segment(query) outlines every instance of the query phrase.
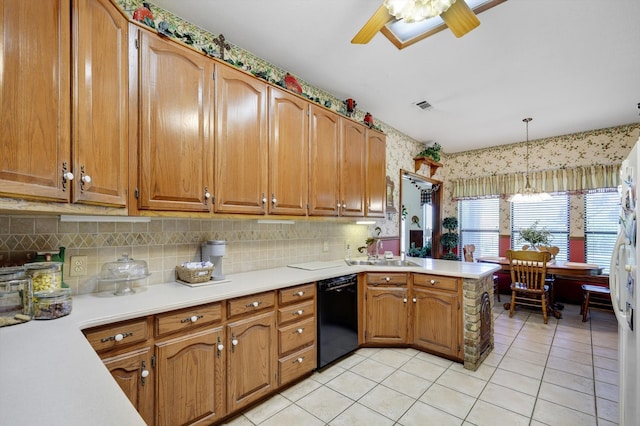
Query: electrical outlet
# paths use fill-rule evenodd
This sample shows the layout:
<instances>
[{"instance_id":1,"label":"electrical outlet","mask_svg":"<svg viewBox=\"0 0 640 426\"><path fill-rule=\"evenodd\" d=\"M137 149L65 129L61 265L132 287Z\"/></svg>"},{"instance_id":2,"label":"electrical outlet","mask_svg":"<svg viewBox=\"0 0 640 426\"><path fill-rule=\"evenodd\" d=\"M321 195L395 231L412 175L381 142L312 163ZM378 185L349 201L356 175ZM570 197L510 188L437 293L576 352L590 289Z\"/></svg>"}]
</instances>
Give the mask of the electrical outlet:
<instances>
[{"instance_id":1,"label":"electrical outlet","mask_svg":"<svg viewBox=\"0 0 640 426\"><path fill-rule=\"evenodd\" d=\"M87 276L87 256L82 256L79 255L75 256L70 256L70 268L69 275L70 277L83 276Z\"/></svg>"}]
</instances>

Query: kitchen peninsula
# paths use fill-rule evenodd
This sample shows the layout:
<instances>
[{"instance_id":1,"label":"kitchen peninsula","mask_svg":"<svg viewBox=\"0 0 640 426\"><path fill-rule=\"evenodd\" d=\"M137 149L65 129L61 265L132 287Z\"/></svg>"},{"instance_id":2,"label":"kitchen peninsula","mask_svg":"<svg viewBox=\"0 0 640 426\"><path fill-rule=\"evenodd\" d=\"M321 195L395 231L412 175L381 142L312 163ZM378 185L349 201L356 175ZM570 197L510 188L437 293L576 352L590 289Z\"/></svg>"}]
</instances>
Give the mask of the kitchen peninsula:
<instances>
[{"instance_id":1,"label":"kitchen peninsula","mask_svg":"<svg viewBox=\"0 0 640 426\"><path fill-rule=\"evenodd\" d=\"M36 321L0 329L0 391L3 396L0 406L4 423L10 424L28 424L45 419L57 419L69 425L145 424L81 331L90 328L210 303L312 283L318 280L354 273L396 272L458 278L462 285L462 319L464 338L464 364L466 368L476 369L493 344L492 323L482 325L480 316L482 300L493 300L492 274L500 267L496 265L427 259L411 259L420 265L415 267L344 266L312 271L284 267L229 275L230 282L194 288L175 283L168 283L139 288L135 295L120 297L97 293L74 297L73 311L69 316L50 321ZM480 329L489 327L489 342L483 354L480 350Z\"/></svg>"}]
</instances>

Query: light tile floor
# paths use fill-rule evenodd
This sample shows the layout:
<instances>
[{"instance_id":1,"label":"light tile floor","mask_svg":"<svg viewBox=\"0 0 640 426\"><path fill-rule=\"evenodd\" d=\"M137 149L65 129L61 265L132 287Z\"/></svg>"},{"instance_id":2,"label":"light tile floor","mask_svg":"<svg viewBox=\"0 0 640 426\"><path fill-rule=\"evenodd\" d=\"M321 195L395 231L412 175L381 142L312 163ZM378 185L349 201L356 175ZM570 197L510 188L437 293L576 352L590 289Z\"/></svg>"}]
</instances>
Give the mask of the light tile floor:
<instances>
[{"instance_id":1,"label":"light tile floor","mask_svg":"<svg viewBox=\"0 0 640 426\"><path fill-rule=\"evenodd\" d=\"M550 318L546 326L539 311L519 309L512 319L498 302L494 308L495 330L495 348L476 372L465 370L462 365L412 349L382 349L364 348L345 359L274 396L228 423L233 426L254 425L350 425L511 425L605 426L618 424L618 393L617 326L614 313L592 310L590 320L582 324L578 306L566 305L562 319Z\"/></svg>"}]
</instances>

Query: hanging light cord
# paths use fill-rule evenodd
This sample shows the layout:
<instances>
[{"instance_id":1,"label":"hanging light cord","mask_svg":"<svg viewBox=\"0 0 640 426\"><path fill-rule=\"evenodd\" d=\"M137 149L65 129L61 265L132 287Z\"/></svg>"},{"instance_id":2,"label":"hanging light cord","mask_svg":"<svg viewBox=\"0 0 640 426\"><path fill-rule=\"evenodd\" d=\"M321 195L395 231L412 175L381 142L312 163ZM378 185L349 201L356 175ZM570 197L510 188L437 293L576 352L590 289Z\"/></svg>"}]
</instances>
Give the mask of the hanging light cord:
<instances>
[{"instance_id":1,"label":"hanging light cord","mask_svg":"<svg viewBox=\"0 0 640 426\"><path fill-rule=\"evenodd\" d=\"M532 118L524 118L522 121L526 123L526 176L525 174L526 179L525 188L530 188L529 178L528 174L529 170L529 144L528 125L531 120L532 122Z\"/></svg>"}]
</instances>

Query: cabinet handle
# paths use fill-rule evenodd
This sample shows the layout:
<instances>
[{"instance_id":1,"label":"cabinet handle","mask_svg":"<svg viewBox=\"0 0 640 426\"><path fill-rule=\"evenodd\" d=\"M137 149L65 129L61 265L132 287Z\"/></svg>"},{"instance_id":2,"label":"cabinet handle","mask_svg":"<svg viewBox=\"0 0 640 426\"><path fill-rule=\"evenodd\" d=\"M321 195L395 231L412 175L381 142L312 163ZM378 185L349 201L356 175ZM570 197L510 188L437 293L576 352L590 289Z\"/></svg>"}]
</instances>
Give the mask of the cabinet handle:
<instances>
[{"instance_id":1,"label":"cabinet handle","mask_svg":"<svg viewBox=\"0 0 640 426\"><path fill-rule=\"evenodd\" d=\"M413 297L412 301L414 302L412 303L417 303L417 298L415 297Z\"/></svg>"},{"instance_id":2,"label":"cabinet handle","mask_svg":"<svg viewBox=\"0 0 640 426\"><path fill-rule=\"evenodd\" d=\"M63 176L65 180L73 180L74 176L72 172L65 172Z\"/></svg>"},{"instance_id":3,"label":"cabinet handle","mask_svg":"<svg viewBox=\"0 0 640 426\"><path fill-rule=\"evenodd\" d=\"M62 192L66 191L67 183L67 181L69 181L73 180L74 176L72 172L68 171L67 167L67 163L65 160L62 165Z\"/></svg>"},{"instance_id":4,"label":"cabinet handle","mask_svg":"<svg viewBox=\"0 0 640 426\"><path fill-rule=\"evenodd\" d=\"M342 208L345 209L346 209L347 206L345 202L343 200L342 204Z\"/></svg>"},{"instance_id":5,"label":"cabinet handle","mask_svg":"<svg viewBox=\"0 0 640 426\"><path fill-rule=\"evenodd\" d=\"M198 320L204 317L202 316L204 315L193 315L193 316L186 318L183 319L179 322L184 323L194 323Z\"/></svg>"},{"instance_id":6,"label":"cabinet handle","mask_svg":"<svg viewBox=\"0 0 640 426\"><path fill-rule=\"evenodd\" d=\"M299 310L293 313L291 314L294 315L301 316L304 312L303 310Z\"/></svg>"},{"instance_id":7,"label":"cabinet handle","mask_svg":"<svg viewBox=\"0 0 640 426\"><path fill-rule=\"evenodd\" d=\"M85 175L81 177L82 182L87 184L90 183L91 183L92 179L89 175Z\"/></svg>"},{"instance_id":8,"label":"cabinet handle","mask_svg":"<svg viewBox=\"0 0 640 426\"><path fill-rule=\"evenodd\" d=\"M271 201L273 206L275 206L277 202L277 200L274 194L272 192L272 199Z\"/></svg>"},{"instance_id":9,"label":"cabinet handle","mask_svg":"<svg viewBox=\"0 0 640 426\"><path fill-rule=\"evenodd\" d=\"M85 167L83 164L81 167L81 176L80 189L82 193L85 189L85 185L89 185L90 184L92 180L91 176L87 175L85 172Z\"/></svg>"},{"instance_id":10,"label":"cabinet handle","mask_svg":"<svg viewBox=\"0 0 640 426\"><path fill-rule=\"evenodd\" d=\"M304 295L306 293L303 291L299 291L295 293L294 296L298 296L300 297Z\"/></svg>"},{"instance_id":11,"label":"cabinet handle","mask_svg":"<svg viewBox=\"0 0 640 426\"><path fill-rule=\"evenodd\" d=\"M232 352L235 352L235 346L238 345L239 342L238 341L235 337L235 334L232 333L232 338L231 342L232 346Z\"/></svg>"},{"instance_id":12,"label":"cabinet handle","mask_svg":"<svg viewBox=\"0 0 640 426\"><path fill-rule=\"evenodd\" d=\"M211 194L208 189L208 187L205 187L204 190L204 197L205 199L204 204L207 204L208 200L211 198Z\"/></svg>"},{"instance_id":13,"label":"cabinet handle","mask_svg":"<svg viewBox=\"0 0 640 426\"><path fill-rule=\"evenodd\" d=\"M341 206L341 204L339 200L337 200L336 203L336 209L339 210Z\"/></svg>"},{"instance_id":14,"label":"cabinet handle","mask_svg":"<svg viewBox=\"0 0 640 426\"><path fill-rule=\"evenodd\" d=\"M217 354L218 358L220 358L223 350L224 350L224 346L221 341L221 339L218 335L217 342Z\"/></svg>"},{"instance_id":15,"label":"cabinet handle","mask_svg":"<svg viewBox=\"0 0 640 426\"><path fill-rule=\"evenodd\" d=\"M305 357L301 357L297 358L294 362L293 360L293 364L297 363L301 364L303 362L304 358Z\"/></svg>"},{"instance_id":16,"label":"cabinet handle","mask_svg":"<svg viewBox=\"0 0 640 426\"><path fill-rule=\"evenodd\" d=\"M439 281L432 279L430 281L431 286L432 285L434 285L439 283Z\"/></svg>"},{"instance_id":17,"label":"cabinet handle","mask_svg":"<svg viewBox=\"0 0 640 426\"><path fill-rule=\"evenodd\" d=\"M403 299L404 304L405 303L406 304L408 300L405 296Z\"/></svg>"},{"instance_id":18,"label":"cabinet handle","mask_svg":"<svg viewBox=\"0 0 640 426\"><path fill-rule=\"evenodd\" d=\"M293 333L296 334L294 333L301 334L302 334L304 330L304 328L299 328Z\"/></svg>"},{"instance_id":19,"label":"cabinet handle","mask_svg":"<svg viewBox=\"0 0 640 426\"><path fill-rule=\"evenodd\" d=\"M110 341L114 341L119 342L128 337L132 336L134 332L127 332L123 333L119 333L115 335L100 339L102 343L104 343Z\"/></svg>"},{"instance_id":20,"label":"cabinet handle","mask_svg":"<svg viewBox=\"0 0 640 426\"><path fill-rule=\"evenodd\" d=\"M387 282L390 282L391 278L389 277L385 277L381 279L385 281Z\"/></svg>"},{"instance_id":21,"label":"cabinet handle","mask_svg":"<svg viewBox=\"0 0 640 426\"><path fill-rule=\"evenodd\" d=\"M255 308L256 308L263 302L259 301L255 301L246 305L244 306L248 308L252 307Z\"/></svg>"},{"instance_id":22,"label":"cabinet handle","mask_svg":"<svg viewBox=\"0 0 640 426\"><path fill-rule=\"evenodd\" d=\"M146 368L146 363L147 362L143 361L141 363L141 385L145 386L146 378L147 376L148 378L149 372Z\"/></svg>"},{"instance_id":23,"label":"cabinet handle","mask_svg":"<svg viewBox=\"0 0 640 426\"><path fill-rule=\"evenodd\" d=\"M266 204L267 200L264 193L262 193L262 203L263 205Z\"/></svg>"}]
</instances>

